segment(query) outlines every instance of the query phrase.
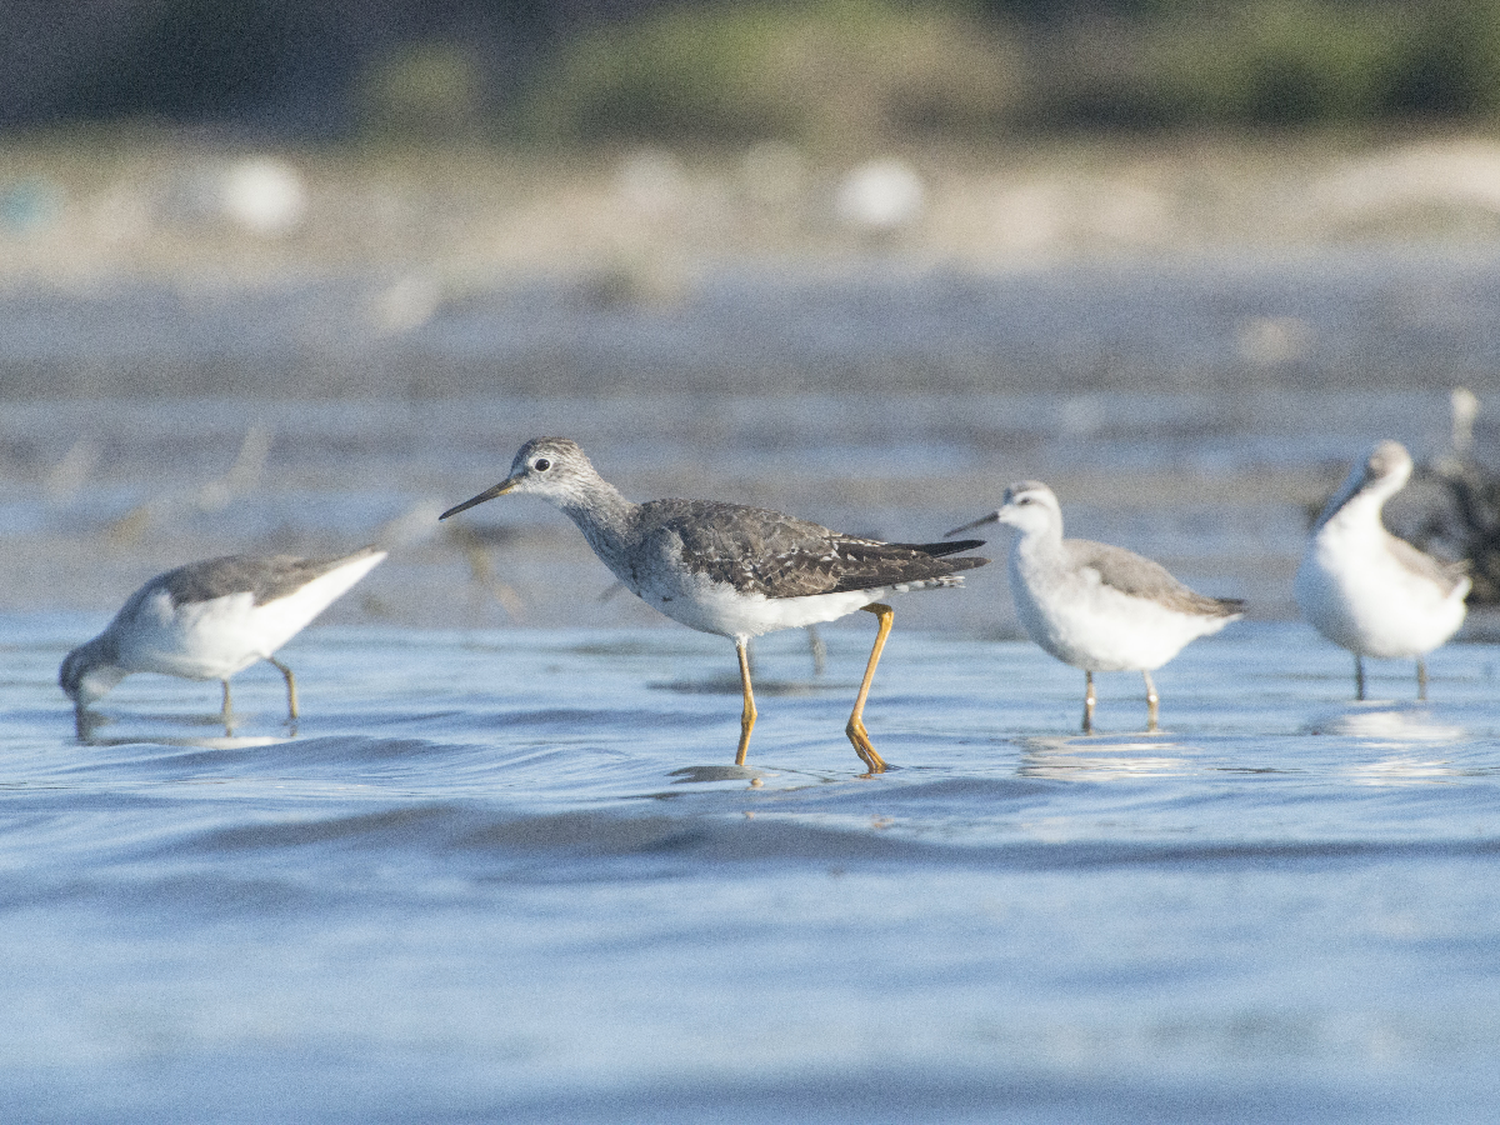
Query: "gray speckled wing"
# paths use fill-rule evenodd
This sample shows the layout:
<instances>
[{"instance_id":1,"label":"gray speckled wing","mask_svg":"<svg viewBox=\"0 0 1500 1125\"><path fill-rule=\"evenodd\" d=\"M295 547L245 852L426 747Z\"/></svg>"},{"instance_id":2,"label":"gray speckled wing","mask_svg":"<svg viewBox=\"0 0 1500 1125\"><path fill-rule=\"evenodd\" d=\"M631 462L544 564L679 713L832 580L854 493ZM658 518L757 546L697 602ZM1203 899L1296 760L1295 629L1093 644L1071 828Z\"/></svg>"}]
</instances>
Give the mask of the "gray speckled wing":
<instances>
[{"instance_id":1,"label":"gray speckled wing","mask_svg":"<svg viewBox=\"0 0 1500 1125\"><path fill-rule=\"evenodd\" d=\"M308 583L361 555L370 553L375 548L367 548L351 555L324 559L308 559L291 556L228 556L189 564L165 573L149 583L147 589L166 589L174 606L207 601L238 593L251 592L256 606L269 603L292 594Z\"/></svg>"},{"instance_id":2,"label":"gray speckled wing","mask_svg":"<svg viewBox=\"0 0 1500 1125\"><path fill-rule=\"evenodd\" d=\"M1098 572L1103 584L1131 596L1154 600L1171 609L1186 613L1209 616L1228 616L1242 611L1244 603L1237 599L1221 599L1199 594L1180 582L1158 563L1122 548L1086 540L1069 540L1065 542L1072 565L1092 568Z\"/></svg>"},{"instance_id":3,"label":"gray speckled wing","mask_svg":"<svg viewBox=\"0 0 1500 1125\"><path fill-rule=\"evenodd\" d=\"M640 531L650 538L665 533L681 538L684 560L696 572L745 592L783 598L852 591L940 578L987 563L978 557L944 558L939 555L978 545L974 541L928 545L894 544L843 535L822 526L771 510L701 501L661 500L641 505Z\"/></svg>"}]
</instances>

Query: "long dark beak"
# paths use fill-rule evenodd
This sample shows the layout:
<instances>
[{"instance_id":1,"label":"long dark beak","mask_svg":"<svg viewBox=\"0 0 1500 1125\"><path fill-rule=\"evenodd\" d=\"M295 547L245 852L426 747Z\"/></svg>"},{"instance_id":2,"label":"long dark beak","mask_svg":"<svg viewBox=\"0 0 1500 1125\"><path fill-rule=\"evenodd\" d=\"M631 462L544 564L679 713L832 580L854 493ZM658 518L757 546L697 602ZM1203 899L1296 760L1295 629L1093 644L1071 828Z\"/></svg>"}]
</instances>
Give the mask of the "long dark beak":
<instances>
[{"instance_id":1,"label":"long dark beak","mask_svg":"<svg viewBox=\"0 0 1500 1125\"><path fill-rule=\"evenodd\" d=\"M998 522L1000 512L998 510L969 523L945 533L944 538L949 538L961 532L969 530L993 522Z\"/></svg>"},{"instance_id":2,"label":"long dark beak","mask_svg":"<svg viewBox=\"0 0 1500 1125\"><path fill-rule=\"evenodd\" d=\"M443 512L439 517L440 521L494 498L504 494L512 489L516 482L516 478L509 478L489 489Z\"/></svg>"}]
</instances>

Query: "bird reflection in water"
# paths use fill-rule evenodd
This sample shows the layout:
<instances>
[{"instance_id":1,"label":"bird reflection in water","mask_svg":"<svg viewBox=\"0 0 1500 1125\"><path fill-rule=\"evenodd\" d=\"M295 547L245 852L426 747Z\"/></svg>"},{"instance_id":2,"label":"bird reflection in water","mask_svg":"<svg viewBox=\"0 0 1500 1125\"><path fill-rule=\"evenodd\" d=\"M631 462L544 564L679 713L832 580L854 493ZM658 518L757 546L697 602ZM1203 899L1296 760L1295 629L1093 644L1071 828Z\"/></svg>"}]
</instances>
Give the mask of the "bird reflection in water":
<instances>
[{"instance_id":1,"label":"bird reflection in water","mask_svg":"<svg viewBox=\"0 0 1500 1125\"><path fill-rule=\"evenodd\" d=\"M1195 771L1194 764L1186 757L1163 753L1181 748L1177 744L1166 740L1046 736L1021 739L1021 754L1017 774L1024 777L1070 780L1106 780L1112 778L1152 776L1181 776Z\"/></svg>"},{"instance_id":2,"label":"bird reflection in water","mask_svg":"<svg viewBox=\"0 0 1500 1125\"><path fill-rule=\"evenodd\" d=\"M1393 752L1375 760L1350 762L1344 773L1358 783L1369 785L1395 785L1440 783L1457 777L1471 775L1473 770L1456 766L1448 760L1432 757L1432 750L1439 746L1463 742L1473 737L1464 727L1435 720L1425 708L1382 705L1374 707L1358 706L1316 722L1310 726L1310 733L1345 737L1373 750Z\"/></svg>"},{"instance_id":3,"label":"bird reflection in water","mask_svg":"<svg viewBox=\"0 0 1500 1125\"><path fill-rule=\"evenodd\" d=\"M297 738L297 727L295 722L284 727L287 733L276 735L235 735L235 713L196 716L186 715L155 715L133 716L133 721L123 724L113 716L103 714L91 708L79 708L75 713L75 731L78 744L96 747L110 747L142 743L211 749L230 749L274 745ZM200 733L160 733L160 726L213 728Z\"/></svg>"}]
</instances>

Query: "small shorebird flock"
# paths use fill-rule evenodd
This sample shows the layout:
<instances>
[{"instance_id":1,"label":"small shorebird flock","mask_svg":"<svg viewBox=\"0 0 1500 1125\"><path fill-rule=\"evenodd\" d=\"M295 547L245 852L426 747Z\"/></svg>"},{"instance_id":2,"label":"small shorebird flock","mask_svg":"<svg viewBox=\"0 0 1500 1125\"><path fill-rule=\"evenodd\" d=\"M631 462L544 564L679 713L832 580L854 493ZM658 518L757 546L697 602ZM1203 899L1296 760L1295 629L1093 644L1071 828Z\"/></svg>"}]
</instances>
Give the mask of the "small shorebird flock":
<instances>
[{"instance_id":1,"label":"small shorebird flock","mask_svg":"<svg viewBox=\"0 0 1500 1125\"><path fill-rule=\"evenodd\" d=\"M1144 679L1148 732L1158 730L1159 698L1151 675L1195 639L1212 634L1244 616L1243 601L1199 595L1155 562L1117 546L1064 537L1061 505L1050 487L1032 479L1009 486L999 509L930 543L898 543L849 535L772 510L716 501L669 499L632 503L598 473L579 445L565 438L537 438L522 445L503 481L441 514L443 520L502 495L536 495L567 515L618 582L672 620L735 642L743 700L736 764L744 766L757 716L748 649L751 639L773 631L827 622L861 610L877 616L878 628L844 732L870 775L887 769L863 722L865 706L894 618L888 600L898 593L962 586L964 573L990 561L971 552L984 541L949 537L995 521L1014 529L1007 560L1010 592L1026 635L1046 652L1086 673L1082 731L1093 732L1096 671L1139 671ZM286 681L289 723L299 715L295 677L274 652L387 556L368 546L347 556L319 560L282 556L231 556L189 564L153 578L133 594L102 633L69 653L60 670L60 685L75 705L80 732L88 708L131 672L154 672L222 683L225 727L231 718L230 677L259 660L274 664ZM1381 523L1382 506L1410 479L1413 460L1398 442L1378 443L1330 501L1314 527L1294 586L1298 604L1311 625L1355 656L1356 699L1365 698L1364 656L1416 658L1418 698L1427 697L1425 655L1453 636L1463 620L1470 583L1460 564L1442 562L1390 534Z\"/></svg>"}]
</instances>

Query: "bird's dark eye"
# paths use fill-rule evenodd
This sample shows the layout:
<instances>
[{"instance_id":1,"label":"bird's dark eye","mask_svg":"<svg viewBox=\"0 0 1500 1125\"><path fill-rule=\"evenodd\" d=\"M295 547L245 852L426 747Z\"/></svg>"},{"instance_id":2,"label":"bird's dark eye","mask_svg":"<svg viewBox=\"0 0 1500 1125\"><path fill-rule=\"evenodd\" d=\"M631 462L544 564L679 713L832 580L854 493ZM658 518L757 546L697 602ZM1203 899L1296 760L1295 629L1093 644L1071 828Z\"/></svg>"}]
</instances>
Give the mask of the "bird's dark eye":
<instances>
[{"instance_id":1,"label":"bird's dark eye","mask_svg":"<svg viewBox=\"0 0 1500 1125\"><path fill-rule=\"evenodd\" d=\"M534 470L541 472L546 472L551 466L551 462L546 458L538 458L534 463Z\"/></svg>"}]
</instances>

